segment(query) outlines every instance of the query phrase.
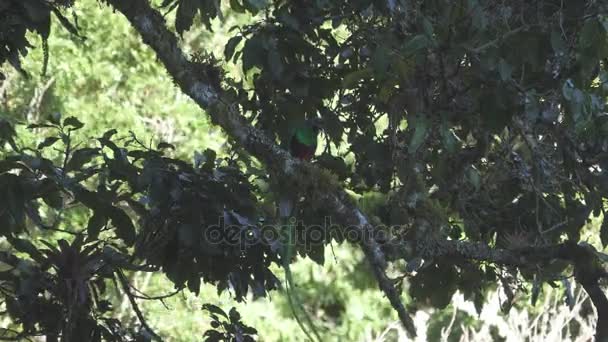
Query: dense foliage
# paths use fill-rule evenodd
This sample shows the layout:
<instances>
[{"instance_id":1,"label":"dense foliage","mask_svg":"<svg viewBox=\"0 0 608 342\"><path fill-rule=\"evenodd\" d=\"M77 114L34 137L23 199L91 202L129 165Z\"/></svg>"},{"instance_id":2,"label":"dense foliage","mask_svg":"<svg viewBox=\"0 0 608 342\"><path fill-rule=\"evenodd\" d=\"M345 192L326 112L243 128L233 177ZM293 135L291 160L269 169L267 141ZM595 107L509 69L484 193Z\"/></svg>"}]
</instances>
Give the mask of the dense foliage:
<instances>
[{"instance_id":1,"label":"dense foliage","mask_svg":"<svg viewBox=\"0 0 608 342\"><path fill-rule=\"evenodd\" d=\"M544 283L568 286L571 274L585 288L597 309L599 322L608 318L608 305L598 281L605 277L606 256L580 238L591 216L604 218L608 184L608 124L605 105L608 88L608 5L595 1L273 1L166 0L155 7L175 12L175 32L181 37L196 24L208 30L229 11L253 17L249 24L235 26L221 56L202 49L183 62L177 41L155 9L143 0L129 4L108 0L107 4L124 14L151 47L181 90L191 96L232 139L225 158L209 148L191 163L166 155L175 147L163 142L152 148L133 135L117 140L115 128L92 140L77 135L83 124L71 113L28 125L47 138L35 148L20 145L13 124L5 120L0 123L2 204L0 232L17 253L5 252L1 260L10 267L1 275L7 313L18 325L12 336L44 335L65 340L150 338L156 336L131 300L144 329L127 332L107 307L106 289L111 283L133 298L125 271L163 272L177 288L197 292L204 281L242 301L249 293L260 297L280 285L270 266L280 264L284 228L276 223L274 204L278 193L293 192L299 200L295 214L304 237L321 232L321 239L297 241L298 252L323 265L325 244L346 241L362 244L375 276L409 332L414 333L393 290L407 288L409 313L426 306L445 308L458 289L480 309L489 290L499 285L507 295L502 308L508 313L518 293L528 291L533 305ZM26 29L48 38L51 12L79 39L77 27L62 14L72 3L37 0L17 1L0 1L0 17L7 18L0 27L0 61L8 60L17 69L28 48ZM319 116L324 124L323 147L312 164L289 161L273 142L287 143L293 123ZM207 338L245 338L256 331L239 323L240 315L207 305L221 331L209 332ZM33 244L26 237L35 229L65 232L66 238ZM378 260L385 257L397 267L396 281L386 282L385 267ZM83 226L65 226L71 211L88 213ZM604 220L594 242L608 245L608 220ZM370 249L368 234L373 234L383 250ZM597 324L597 339L608 339L607 328ZM329 205L327 198L337 198L338 205ZM51 58L61 58L61 51L52 52Z\"/></svg>"}]
</instances>

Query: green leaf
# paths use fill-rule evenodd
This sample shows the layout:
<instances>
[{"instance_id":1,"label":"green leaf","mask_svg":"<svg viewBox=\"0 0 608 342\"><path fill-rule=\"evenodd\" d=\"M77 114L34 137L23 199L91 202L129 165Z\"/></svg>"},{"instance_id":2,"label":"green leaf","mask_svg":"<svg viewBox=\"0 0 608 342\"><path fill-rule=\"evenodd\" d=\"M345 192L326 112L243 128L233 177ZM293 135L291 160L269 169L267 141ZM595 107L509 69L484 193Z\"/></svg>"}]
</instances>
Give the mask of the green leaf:
<instances>
[{"instance_id":1,"label":"green leaf","mask_svg":"<svg viewBox=\"0 0 608 342\"><path fill-rule=\"evenodd\" d=\"M82 148L75 151L72 155L66 167L66 171L79 170L81 169L83 165L91 161L95 156L99 155L100 149L98 148Z\"/></svg>"},{"instance_id":2,"label":"green leaf","mask_svg":"<svg viewBox=\"0 0 608 342\"><path fill-rule=\"evenodd\" d=\"M423 17L422 22L423 30L425 34L428 38L432 40L433 38L434 32L432 24L428 18L427 17Z\"/></svg>"},{"instance_id":3,"label":"green leaf","mask_svg":"<svg viewBox=\"0 0 608 342\"><path fill-rule=\"evenodd\" d=\"M193 24L194 18L198 10L197 0L181 0L176 14L176 20L175 24L177 33L181 36L183 32L188 30Z\"/></svg>"},{"instance_id":4,"label":"green leaf","mask_svg":"<svg viewBox=\"0 0 608 342\"><path fill-rule=\"evenodd\" d=\"M19 251L27 254L38 263L44 263L47 259L31 242L27 240L13 237L8 237L7 239L14 248Z\"/></svg>"},{"instance_id":5,"label":"green leaf","mask_svg":"<svg viewBox=\"0 0 608 342\"><path fill-rule=\"evenodd\" d=\"M498 70L501 78L501 80L506 81L510 79L514 68L503 59L500 59L498 66Z\"/></svg>"},{"instance_id":6,"label":"green leaf","mask_svg":"<svg viewBox=\"0 0 608 342\"><path fill-rule=\"evenodd\" d=\"M82 40L86 39L87 38L79 34L78 29L76 24L72 24L56 7L51 9L53 10L52 11L55 15L58 20L65 29L70 33L76 37Z\"/></svg>"},{"instance_id":7,"label":"green leaf","mask_svg":"<svg viewBox=\"0 0 608 342\"><path fill-rule=\"evenodd\" d=\"M339 179L343 180L347 178L349 174L349 170L343 158L326 153L324 153L316 158L319 165L330 170L337 175Z\"/></svg>"},{"instance_id":8,"label":"green leaf","mask_svg":"<svg viewBox=\"0 0 608 342\"><path fill-rule=\"evenodd\" d=\"M430 41L427 37L427 36L423 34L419 34L408 40L406 44L404 45L403 49L403 53L407 55L410 55L415 53L421 50L426 48L430 45Z\"/></svg>"},{"instance_id":9,"label":"green leaf","mask_svg":"<svg viewBox=\"0 0 608 342\"><path fill-rule=\"evenodd\" d=\"M478 30L484 30L487 26L488 22L488 18L483 9L484 7L480 5L477 1L469 1L469 6L472 11L472 23L474 28Z\"/></svg>"},{"instance_id":10,"label":"green leaf","mask_svg":"<svg viewBox=\"0 0 608 342\"><path fill-rule=\"evenodd\" d=\"M63 123L64 126L69 126L73 127L73 130L76 130L81 128L85 125L83 123L79 121L76 117L71 116L71 117L66 118Z\"/></svg>"},{"instance_id":11,"label":"green leaf","mask_svg":"<svg viewBox=\"0 0 608 342\"><path fill-rule=\"evenodd\" d=\"M553 31L552 30L550 39L552 48L556 53L565 53L567 46L561 35L562 34L557 31Z\"/></svg>"},{"instance_id":12,"label":"green leaf","mask_svg":"<svg viewBox=\"0 0 608 342\"><path fill-rule=\"evenodd\" d=\"M93 210L103 209L103 208L108 205L101 201L97 193L89 191L80 187L76 187L73 192L77 200L85 206Z\"/></svg>"},{"instance_id":13,"label":"green leaf","mask_svg":"<svg viewBox=\"0 0 608 342\"><path fill-rule=\"evenodd\" d=\"M350 73L345 76L342 81L342 87L346 89L351 89L356 87L360 81L371 78L373 74L372 70L369 68L365 68L363 69L357 70Z\"/></svg>"},{"instance_id":14,"label":"green leaf","mask_svg":"<svg viewBox=\"0 0 608 342\"><path fill-rule=\"evenodd\" d=\"M256 10L254 13L263 9L267 7L268 5L268 1L266 0L245 0L246 4L248 4L251 9L251 7Z\"/></svg>"},{"instance_id":15,"label":"green leaf","mask_svg":"<svg viewBox=\"0 0 608 342\"><path fill-rule=\"evenodd\" d=\"M215 151L211 149L206 149L203 153L204 158L204 162L201 169L209 171L213 170L215 163L216 157L217 155Z\"/></svg>"},{"instance_id":16,"label":"green leaf","mask_svg":"<svg viewBox=\"0 0 608 342\"><path fill-rule=\"evenodd\" d=\"M320 110L321 115L323 118L323 130L325 134L329 136L329 138L335 143L339 145L342 141L344 130L344 125L341 121L339 116L335 113L326 107L322 107Z\"/></svg>"},{"instance_id":17,"label":"green leaf","mask_svg":"<svg viewBox=\"0 0 608 342\"><path fill-rule=\"evenodd\" d=\"M608 216L604 211L604 215L600 230L600 236L601 242L604 247L608 246Z\"/></svg>"},{"instance_id":18,"label":"green leaf","mask_svg":"<svg viewBox=\"0 0 608 342\"><path fill-rule=\"evenodd\" d=\"M577 48L581 50L589 49L593 49L602 42L603 32L603 28L597 19L591 19L589 20L585 20L583 27L580 32Z\"/></svg>"},{"instance_id":19,"label":"green leaf","mask_svg":"<svg viewBox=\"0 0 608 342\"><path fill-rule=\"evenodd\" d=\"M324 265L324 260L325 262L324 255L324 245L322 244L312 244L307 250L307 256L313 261L319 265Z\"/></svg>"},{"instance_id":20,"label":"green leaf","mask_svg":"<svg viewBox=\"0 0 608 342\"><path fill-rule=\"evenodd\" d=\"M571 79L569 79L565 81L562 87L562 94L566 100L571 101L573 96L574 86L574 85Z\"/></svg>"},{"instance_id":21,"label":"green leaf","mask_svg":"<svg viewBox=\"0 0 608 342\"><path fill-rule=\"evenodd\" d=\"M208 312L228 318L228 316L220 307L210 304L207 303L202 305L202 310L208 311Z\"/></svg>"},{"instance_id":22,"label":"green leaf","mask_svg":"<svg viewBox=\"0 0 608 342\"><path fill-rule=\"evenodd\" d=\"M525 113L527 118L531 123L538 119L541 113L540 108L538 97L533 91L529 91L526 95L525 100Z\"/></svg>"},{"instance_id":23,"label":"green leaf","mask_svg":"<svg viewBox=\"0 0 608 342\"><path fill-rule=\"evenodd\" d=\"M239 35L234 37L230 38L225 46L224 52L225 60L228 61L233 57L237 46L242 41L243 37Z\"/></svg>"},{"instance_id":24,"label":"green leaf","mask_svg":"<svg viewBox=\"0 0 608 342\"><path fill-rule=\"evenodd\" d=\"M163 0L163 1L160 6L163 7L167 7L179 1L180 0Z\"/></svg>"},{"instance_id":25,"label":"green leaf","mask_svg":"<svg viewBox=\"0 0 608 342\"><path fill-rule=\"evenodd\" d=\"M48 38L50 31L51 20L50 17L51 9L45 2L39 1L23 1L22 3L29 20L32 24L33 29L40 34L40 36L44 39Z\"/></svg>"},{"instance_id":26,"label":"green leaf","mask_svg":"<svg viewBox=\"0 0 608 342\"><path fill-rule=\"evenodd\" d=\"M572 289L571 282L565 277L561 279L564 287L564 302L568 305L570 310L573 310L575 303L574 297Z\"/></svg>"},{"instance_id":27,"label":"green leaf","mask_svg":"<svg viewBox=\"0 0 608 342\"><path fill-rule=\"evenodd\" d=\"M49 121L54 124L59 125L62 115L60 112L53 112L49 117Z\"/></svg>"},{"instance_id":28,"label":"green leaf","mask_svg":"<svg viewBox=\"0 0 608 342\"><path fill-rule=\"evenodd\" d=\"M232 323L236 323L236 322L240 321L241 317L240 312L239 314L235 307L232 307L229 312L229 316Z\"/></svg>"},{"instance_id":29,"label":"green leaf","mask_svg":"<svg viewBox=\"0 0 608 342\"><path fill-rule=\"evenodd\" d=\"M103 134L102 139L106 140L110 140L112 136L116 134L117 132L117 130L116 129L112 129L107 131Z\"/></svg>"},{"instance_id":30,"label":"green leaf","mask_svg":"<svg viewBox=\"0 0 608 342\"><path fill-rule=\"evenodd\" d=\"M246 12L246 8L243 6L241 4L238 0L230 0L230 8L234 11L238 13L244 13Z\"/></svg>"},{"instance_id":31,"label":"green leaf","mask_svg":"<svg viewBox=\"0 0 608 342\"><path fill-rule=\"evenodd\" d=\"M166 149L170 149L175 150L175 146L171 144L165 142L161 142L157 145L157 149L159 150Z\"/></svg>"},{"instance_id":32,"label":"green leaf","mask_svg":"<svg viewBox=\"0 0 608 342\"><path fill-rule=\"evenodd\" d=\"M135 228L131 220L127 214L122 210L111 206L111 209L105 212L111 220L112 224L116 227L116 235L121 239L122 239L127 246L131 246L134 244L136 237L136 233Z\"/></svg>"},{"instance_id":33,"label":"green leaf","mask_svg":"<svg viewBox=\"0 0 608 342\"><path fill-rule=\"evenodd\" d=\"M48 205L53 208L58 210L63 208L63 198L61 195L61 191L57 190L55 191L51 191L45 194L44 195L42 199L43 199L44 203Z\"/></svg>"},{"instance_id":34,"label":"green leaf","mask_svg":"<svg viewBox=\"0 0 608 342\"><path fill-rule=\"evenodd\" d=\"M371 58L371 64L375 74L374 77L376 79L383 80L387 72L390 65L389 50L383 46L379 46L374 52Z\"/></svg>"},{"instance_id":35,"label":"green leaf","mask_svg":"<svg viewBox=\"0 0 608 342\"><path fill-rule=\"evenodd\" d=\"M6 272L7 272L15 268L15 267L5 262L1 261L0 262L0 274Z\"/></svg>"},{"instance_id":36,"label":"green leaf","mask_svg":"<svg viewBox=\"0 0 608 342\"><path fill-rule=\"evenodd\" d=\"M14 145L14 138L16 134L16 133L12 124L8 121L4 119L0 119L0 143L7 141L13 145Z\"/></svg>"},{"instance_id":37,"label":"green leaf","mask_svg":"<svg viewBox=\"0 0 608 342\"><path fill-rule=\"evenodd\" d=\"M260 68L263 68L266 58L266 50L264 46L264 39L261 35L257 35L252 38L246 41L242 51L243 55L242 57L243 69L246 72L256 66Z\"/></svg>"},{"instance_id":38,"label":"green leaf","mask_svg":"<svg viewBox=\"0 0 608 342\"><path fill-rule=\"evenodd\" d=\"M534 306L535 306L538 298L540 294L542 287L541 288L542 282L537 278L539 277L535 277L534 282L533 280L533 285L531 293L531 305Z\"/></svg>"},{"instance_id":39,"label":"green leaf","mask_svg":"<svg viewBox=\"0 0 608 342\"><path fill-rule=\"evenodd\" d=\"M52 124L36 123L34 124L30 124L26 127L29 129L44 128L57 128L57 126Z\"/></svg>"},{"instance_id":40,"label":"green leaf","mask_svg":"<svg viewBox=\"0 0 608 342\"><path fill-rule=\"evenodd\" d=\"M469 167L467 170L466 174L467 178L472 185L473 185L476 190L479 190L481 186L481 176L478 170L477 169L473 167Z\"/></svg>"},{"instance_id":41,"label":"green leaf","mask_svg":"<svg viewBox=\"0 0 608 342\"><path fill-rule=\"evenodd\" d=\"M426 117L422 116L415 120L414 127L414 132L410 141L408 148L408 153L412 154L415 153L425 140L428 128L428 122Z\"/></svg>"},{"instance_id":42,"label":"green leaf","mask_svg":"<svg viewBox=\"0 0 608 342\"><path fill-rule=\"evenodd\" d=\"M198 274L194 274L187 282L188 289L193 293L196 295L198 295L200 291L201 281L200 277Z\"/></svg>"},{"instance_id":43,"label":"green leaf","mask_svg":"<svg viewBox=\"0 0 608 342\"><path fill-rule=\"evenodd\" d=\"M447 123L448 122L443 122L440 127L440 133L442 138L443 144L446 149L447 153L452 153L456 152L457 149L458 141L454 132L450 128Z\"/></svg>"},{"instance_id":44,"label":"green leaf","mask_svg":"<svg viewBox=\"0 0 608 342\"><path fill-rule=\"evenodd\" d=\"M57 137L46 137L44 141L39 144L38 143L37 149L41 149L52 146L53 144L59 140L61 139Z\"/></svg>"},{"instance_id":45,"label":"green leaf","mask_svg":"<svg viewBox=\"0 0 608 342\"><path fill-rule=\"evenodd\" d=\"M280 55L277 51L278 50L274 49L268 52L268 64L273 77L276 79L280 79L283 73L284 69L284 65Z\"/></svg>"},{"instance_id":46,"label":"green leaf","mask_svg":"<svg viewBox=\"0 0 608 342\"><path fill-rule=\"evenodd\" d=\"M107 221L107 219L104 215L96 213L94 213L89 219L87 227L88 240L95 240L97 239L102 228L106 225Z\"/></svg>"}]
</instances>

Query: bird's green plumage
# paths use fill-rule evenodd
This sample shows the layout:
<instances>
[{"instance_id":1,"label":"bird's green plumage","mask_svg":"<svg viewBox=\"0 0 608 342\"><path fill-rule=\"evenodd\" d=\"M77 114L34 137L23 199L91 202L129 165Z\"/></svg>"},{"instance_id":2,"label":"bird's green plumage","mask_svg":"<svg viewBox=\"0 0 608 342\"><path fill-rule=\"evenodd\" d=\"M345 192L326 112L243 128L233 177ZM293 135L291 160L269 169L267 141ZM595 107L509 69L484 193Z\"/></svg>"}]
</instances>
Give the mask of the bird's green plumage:
<instances>
[{"instance_id":1,"label":"bird's green plumage","mask_svg":"<svg viewBox=\"0 0 608 342\"><path fill-rule=\"evenodd\" d=\"M312 120L308 120L293 126L290 136L289 146L290 152L296 158L307 161L313 158L317 147L317 139L319 128Z\"/></svg>"},{"instance_id":2,"label":"bird's green plumage","mask_svg":"<svg viewBox=\"0 0 608 342\"><path fill-rule=\"evenodd\" d=\"M311 125L303 125L303 126L296 129L295 132L295 137L299 143L309 146L316 146L317 142L317 133Z\"/></svg>"}]
</instances>

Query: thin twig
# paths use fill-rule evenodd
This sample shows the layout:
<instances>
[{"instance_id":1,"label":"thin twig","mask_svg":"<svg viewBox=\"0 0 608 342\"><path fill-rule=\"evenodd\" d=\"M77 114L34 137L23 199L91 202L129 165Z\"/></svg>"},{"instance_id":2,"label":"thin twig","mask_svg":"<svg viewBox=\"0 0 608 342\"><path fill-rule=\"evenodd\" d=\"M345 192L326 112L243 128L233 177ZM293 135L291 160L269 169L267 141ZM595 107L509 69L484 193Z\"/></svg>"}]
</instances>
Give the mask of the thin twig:
<instances>
[{"instance_id":1,"label":"thin twig","mask_svg":"<svg viewBox=\"0 0 608 342\"><path fill-rule=\"evenodd\" d=\"M135 296L132 294L130 285L124 274L120 269L116 273L121 284L125 294L129 300L134 311L140 323L147 331L151 335L158 341L162 341L162 338L157 334L154 331L148 324L139 307L135 299Z\"/></svg>"},{"instance_id":2,"label":"thin twig","mask_svg":"<svg viewBox=\"0 0 608 342\"><path fill-rule=\"evenodd\" d=\"M524 30L530 29L530 25L524 25L517 28L507 32L503 35L480 46L476 48L472 48L468 50L471 52L477 54L482 52L488 48L497 45L501 42L514 35Z\"/></svg>"}]
</instances>

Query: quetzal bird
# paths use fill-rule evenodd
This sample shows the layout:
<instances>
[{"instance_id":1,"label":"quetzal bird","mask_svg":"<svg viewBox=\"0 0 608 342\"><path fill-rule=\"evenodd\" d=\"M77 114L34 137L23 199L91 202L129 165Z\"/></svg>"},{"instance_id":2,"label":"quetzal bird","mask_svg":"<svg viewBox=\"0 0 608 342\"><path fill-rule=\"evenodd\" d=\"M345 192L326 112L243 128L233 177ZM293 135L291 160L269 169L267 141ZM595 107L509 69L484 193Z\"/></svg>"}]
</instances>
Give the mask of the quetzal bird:
<instances>
[{"instance_id":1,"label":"quetzal bird","mask_svg":"<svg viewBox=\"0 0 608 342\"><path fill-rule=\"evenodd\" d=\"M321 121L318 117L317 118L309 119L294 125L290 131L289 146L289 150L292 156L301 160L310 161L314 156L317 146L317 141L318 135L321 129ZM279 201L279 217L284 218L289 218L292 214L294 207L295 199L292 194L281 194Z\"/></svg>"},{"instance_id":2,"label":"quetzal bird","mask_svg":"<svg viewBox=\"0 0 608 342\"><path fill-rule=\"evenodd\" d=\"M321 123L320 119L316 118L307 120L293 129L292 136L290 142L290 153L295 157L304 160L310 160L314 156L317 146L317 138L321 128Z\"/></svg>"},{"instance_id":3,"label":"quetzal bird","mask_svg":"<svg viewBox=\"0 0 608 342\"><path fill-rule=\"evenodd\" d=\"M304 308L293 289L293 281L290 269L290 264L293 254L295 241L293 241L295 226L291 218L297 198L293 192L287 193L282 189L279 198L278 208L279 210L279 217L285 230L287 237L285 246L281 255L285 272L287 297L294 317L302 330L310 340L314 341L305 324L301 321L296 309L301 311L308 326L318 341L322 341L312 320ZM317 140L321 125L320 119L317 118L304 121L293 126L289 135L289 150L292 156L301 160L309 161L313 158L317 147Z\"/></svg>"}]
</instances>

